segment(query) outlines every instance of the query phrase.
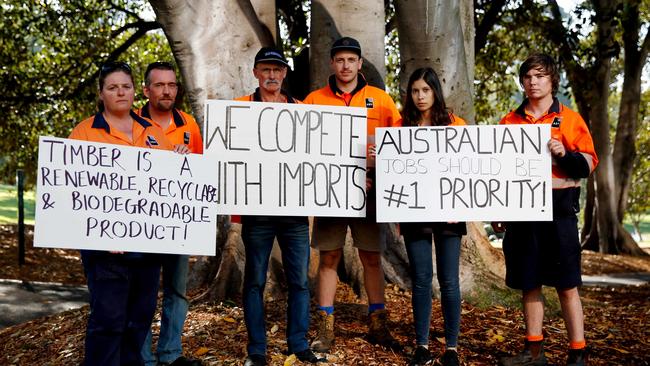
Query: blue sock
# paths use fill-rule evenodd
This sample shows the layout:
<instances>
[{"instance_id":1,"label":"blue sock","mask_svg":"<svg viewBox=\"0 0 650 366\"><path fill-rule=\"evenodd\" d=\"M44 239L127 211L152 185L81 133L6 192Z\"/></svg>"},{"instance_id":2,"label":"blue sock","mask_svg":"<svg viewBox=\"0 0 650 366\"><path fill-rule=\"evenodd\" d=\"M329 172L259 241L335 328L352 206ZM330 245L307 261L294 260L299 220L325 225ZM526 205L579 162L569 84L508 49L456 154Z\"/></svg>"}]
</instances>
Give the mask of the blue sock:
<instances>
[{"instance_id":1,"label":"blue sock","mask_svg":"<svg viewBox=\"0 0 650 366\"><path fill-rule=\"evenodd\" d=\"M369 304L368 311L369 314L372 313L377 310L384 310L385 308L385 304L383 303L376 303L372 304Z\"/></svg>"},{"instance_id":2,"label":"blue sock","mask_svg":"<svg viewBox=\"0 0 650 366\"><path fill-rule=\"evenodd\" d=\"M334 306L320 306L320 304L317 308L317 310L321 311L325 311L327 315L331 315L332 314L334 310Z\"/></svg>"}]
</instances>

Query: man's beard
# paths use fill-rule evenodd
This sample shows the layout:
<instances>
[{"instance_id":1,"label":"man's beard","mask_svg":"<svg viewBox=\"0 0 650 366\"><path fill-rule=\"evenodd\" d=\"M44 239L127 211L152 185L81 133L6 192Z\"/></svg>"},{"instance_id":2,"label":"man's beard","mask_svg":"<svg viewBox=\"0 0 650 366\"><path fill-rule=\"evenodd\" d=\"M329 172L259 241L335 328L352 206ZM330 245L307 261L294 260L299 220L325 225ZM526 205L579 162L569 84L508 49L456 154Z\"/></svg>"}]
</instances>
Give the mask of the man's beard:
<instances>
[{"instance_id":1,"label":"man's beard","mask_svg":"<svg viewBox=\"0 0 650 366\"><path fill-rule=\"evenodd\" d=\"M156 108L161 111L166 111L164 112L171 111L174 107L174 101L166 100L159 100L156 104Z\"/></svg>"}]
</instances>

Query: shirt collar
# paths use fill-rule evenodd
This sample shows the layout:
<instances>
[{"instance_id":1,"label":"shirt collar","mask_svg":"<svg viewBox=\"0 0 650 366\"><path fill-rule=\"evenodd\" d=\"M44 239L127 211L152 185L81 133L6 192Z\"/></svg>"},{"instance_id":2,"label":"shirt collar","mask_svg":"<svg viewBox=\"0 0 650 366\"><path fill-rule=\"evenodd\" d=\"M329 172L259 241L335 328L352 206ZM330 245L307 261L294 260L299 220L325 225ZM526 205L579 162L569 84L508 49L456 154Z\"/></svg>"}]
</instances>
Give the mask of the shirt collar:
<instances>
[{"instance_id":1,"label":"shirt collar","mask_svg":"<svg viewBox=\"0 0 650 366\"><path fill-rule=\"evenodd\" d=\"M260 89L261 88L257 87L253 95L252 101L258 102L262 102L261 93L260 94ZM295 102L294 98L285 90L281 88L280 93L286 97L287 101L287 103L295 103Z\"/></svg>"},{"instance_id":2,"label":"shirt collar","mask_svg":"<svg viewBox=\"0 0 650 366\"><path fill-rule=\"evenodd\" d=\"M367 82L363 74L359 73L358 72L357 81L357 85L354 90L349 94L354 95L363 88L367 85ZM336 84L336 80L335 75L330 75L328 82L330 88L332 92L336 95L340 95L344 94L344 92L340 90Z\"/></svg>"},{"instance_id":3,"label":"shirt collar","mask_svg":"<svg viewBox=\"0 0 650 366\"><path fill-rule=\"evenodd\" d=\"M103 129L110 134L110 126L104 117L101 111L95 114L95 116L93 121L92 128ZM150 127L152 124L131 110L130 113L131 118L134 120L144 128Z\"/></svg>"},{"instance_id":4,"label":"shirt collar","mask_svg":"<svg viewBox=\"0 0 650 366\"><path fill-rule=\"evenodd\" d=\"M553 97L553 102L547 113L548 114L554 113L559 114L560 112L560 104L559 100L555 97ZM526 118L526 113L525 108L528 103L528 98L525 98L518 108L516 109L515 113L519 115L524 118Z\"/></svg>"}]
</instances>

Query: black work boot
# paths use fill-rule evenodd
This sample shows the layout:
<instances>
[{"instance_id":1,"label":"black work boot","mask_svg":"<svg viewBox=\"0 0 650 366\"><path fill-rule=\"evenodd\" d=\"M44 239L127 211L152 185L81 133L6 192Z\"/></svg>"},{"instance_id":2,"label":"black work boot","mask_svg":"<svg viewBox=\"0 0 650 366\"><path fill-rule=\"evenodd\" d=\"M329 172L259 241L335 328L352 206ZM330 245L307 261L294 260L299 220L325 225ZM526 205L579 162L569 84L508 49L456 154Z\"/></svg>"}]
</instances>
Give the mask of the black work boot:
<instances>
[{"instance_id":1,"label":"black work boot","mask_svg":"<svg viewBox=\"0 0 650 366\"><path fill-rule=\"evenodd\" d=\"M499 360L499 365L504 366L544 366L548 364L543 349L543 341L536 341L532 342L525 340L524 350L521 352L513 356L504 357Z\"/></svg>"}]
</instances>

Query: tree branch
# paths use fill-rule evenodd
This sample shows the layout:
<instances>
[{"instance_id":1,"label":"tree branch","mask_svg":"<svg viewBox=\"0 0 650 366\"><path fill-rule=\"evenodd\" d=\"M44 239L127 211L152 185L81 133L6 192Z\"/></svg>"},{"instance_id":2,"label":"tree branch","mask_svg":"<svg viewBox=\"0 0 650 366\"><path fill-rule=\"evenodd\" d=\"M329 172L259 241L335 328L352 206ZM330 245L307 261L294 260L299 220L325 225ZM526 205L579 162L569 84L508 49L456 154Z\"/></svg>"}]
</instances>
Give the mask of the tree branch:
<instances>
[{"instance_id":1,"label":"tree branch","mask_svg":"<svg viewBox=\"0 0 650 366\"><path fill-rule=\"evenodd\" d=\"M111 1L110 3L110 7L116 10L118 10L125 13L126 14L139 20L140 21L144 21L137 13L123 7Z\"/></svg>"},{"instance_id":2,"label":"tree branch","mask_svg":"<svg viewBox=\"0 0 650 366\"><path fill-rule=\"evenodd\" d=\"M144 27L140 28L132 35L122 44L111 52L104 62L114 61L122 54L132 45L145 35L148 31L156 28L150 28ZM99 74L100 69L98 68L93 74L82 82L70 93L67 95L74 95L81 92L85 88L95 82Z\"/></svg>"},{"instance_id":3,"label":"tree branch","mask_svg":"<svg viewBox=\"0 0 650 366\"><path fill-rule=\"evenodd\" d=\"M477 21L478 18L475 18L476 27L475 32L475 54L478 54L487 42L487 37L490 31L501 17L503 7L504 7L509 0L497 0L490 2L489 8L479 23Z\"/></svg>"},{"instance_id":4,"label":"tree branch","mask_svg":"<svg viewBox=\"0 0 650 366\"><path fill-rule=\"evenodd\" d=\"M150 30L162 28L162 25L156 21L150 21L138 20L138 21L126 24L115 30L111 31L111 38L114 38L118 36L122 33L130 29L139 29L144 28Z\"/></svg>"},{"instance_id":5,"label":"tree branch","mask_svg":"<svg viewBox=\"0 0 650 366\"><path fill-rule=\"evenodd\" d=\"M650 31L647 31L644 40L641 46L639 57L641 62L645 64L645 59L647 58L648 54L650 51Z\"/></svg>"}]
</instances>

